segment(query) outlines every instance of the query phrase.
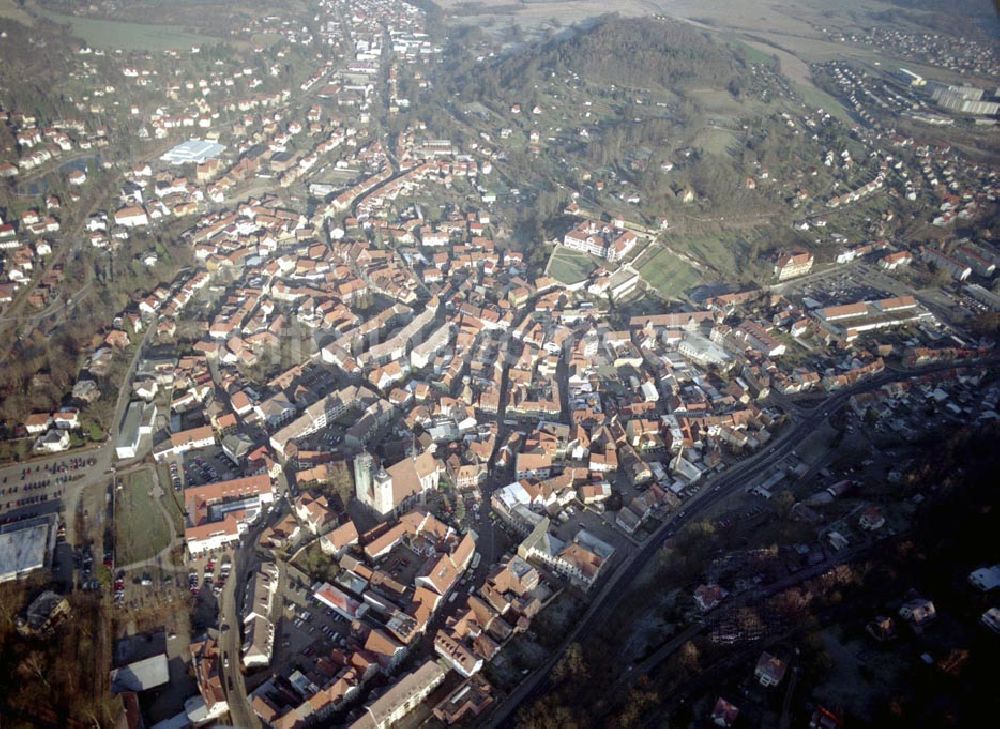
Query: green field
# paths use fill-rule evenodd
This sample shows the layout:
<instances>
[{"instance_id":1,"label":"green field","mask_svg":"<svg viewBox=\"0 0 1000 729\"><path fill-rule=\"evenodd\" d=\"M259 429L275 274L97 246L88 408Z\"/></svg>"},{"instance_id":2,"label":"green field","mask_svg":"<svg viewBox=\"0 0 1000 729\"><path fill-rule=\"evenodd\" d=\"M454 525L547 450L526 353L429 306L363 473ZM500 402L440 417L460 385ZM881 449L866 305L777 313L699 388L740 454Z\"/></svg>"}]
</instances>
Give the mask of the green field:
<instances>
[{"instance_id":1,"label":"green field","mask_svg":"<svg viewBox=\"0 0 1000 729\"><path fill-rule=\"evenodd\" d=\"M144 469L123 477L121 490L116 491L116 512L115 517L116 539L116 564L126 565L153 557L171 542L172 525L166 522L152 494L153 482L151 471Z\"/></svg>"},{"instance_id":2,"label":"green field","mask_svg":"<svg viewBox=\"0 0 1000 729\"><path fill-rule=\"evenodd\" d=\"M854 122L842 104L837 100L821 89L812 84L799 83L795 85L804 102L809 106L811 110L821 108L827 113L849 124Z\"/></svg>"},{"instance_id":3,"label":"green field","mask_svg":"<svg viewBox=\"0 0 1000 729\"><path fill-rule=\"evenodd\" d=\"M728 39L730 44L735 47L739 47L746 55L748 62L771 66L774 64L774 58L772 54L768 53L762 49L736 39L731 36Z\"/></svg>"},{"instance_id":4,"label":"green field","mask_svg":"<svg viewBox=\"0 0 1000 729\"><path fill-rule=\"evenodd\" d=\"M704 235L684 236L677 242L667 241L673 248L684 252L696 260L722 274L731 276L741 272L748 262L750 247L748 243L734 234L728 233L722 233L713 235Z\"/></svg>"},{"instance_id":5,"label":"green field","mask_svg":"<svg viewBox=\"0 0 1000 729\"><path fill-rule=\"evenodd\" d=\"M661 249L645 258L639 272L641 277L648 285L657 290L662 297L669 299L674 299L683 297L686 291L695 285L700 279L698 271L681 260L676 255L665 249Z\"/></svg>"},{"instance_id":6,"label":"green field","mask_svg":"<svg viewBox=\"0 0 1000 729\"><path fill-rule=\"evenodd\" d=\"M272 32L254 34L251 38L250 44L253 48L260 47L268 48L273 45L281 39L280 33Z\"/></svg>"},{"instance_id":7,"label":"green field","mask_svg":"<svg viewBox=\"0 0 1000 729\"><path fill-rule=\"evenodd\" d=\"M569 250L558 245L553 251L548 268L550 277L567 284L576 283L586 279L597 266L592 258L585 254Z\"/></svg>"},{"instance_id":8,"label":"green field","mask_svg":"<svg viewBox=\"0 0 1000 729\"><path fill-rule=\"evenodd\" d=\"M218 43L220 39L186 32L180 26L146 24L99 20L75 17L54 12L36 7L37 13L59 24L67 24L71 26L71 33L95 48L112 49L161 51L166 50L184 50Z\"/></svg>"},{"instance_id":9,"label":"green field","mask_svg":"<svg viewBox=\"0 0 1000 729\"><path fill-rule=\"evenodd\" d=\"M720 156L729 152L730 148L734 146L737 142L735 134L732 131L715 127L707 126L699 130L694 137L691 144L702 149L705 153Z\"/></svg>"},{"instance_id":10,"label":"green field","mask_svg":"<svg viewBox=\"0 0 1000 729\"><path fill-rule=\"evenodd\" d=\"M16 21L28 26L33 25L33 20L31 16L16 4L14 0L0 0L0 18L5 18Z\"/></svg>"}]
</instances>

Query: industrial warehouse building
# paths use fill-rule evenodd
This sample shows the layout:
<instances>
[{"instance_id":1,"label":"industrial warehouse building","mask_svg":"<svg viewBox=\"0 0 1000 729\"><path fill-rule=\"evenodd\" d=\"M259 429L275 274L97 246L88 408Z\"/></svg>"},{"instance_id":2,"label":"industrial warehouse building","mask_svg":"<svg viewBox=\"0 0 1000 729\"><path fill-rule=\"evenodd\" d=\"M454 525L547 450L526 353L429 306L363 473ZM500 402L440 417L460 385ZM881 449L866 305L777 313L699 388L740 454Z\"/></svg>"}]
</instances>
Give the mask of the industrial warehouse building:
<instances>
[{"instance_id":1,"label":"industrial warehouse building","mask_svg":"<svg viewBox=\"0 0 1000 729\"><path fill-rule=\"evenodd\" d=\"M54 548L57 530L57 515L53 513L31 519L27 519L0 526L0 583L15 580L36 570L44 568L49 562Z\"/></svg>"},{"instance_id":2,"label":"industrial warehouse building","mask_svg":"<svg viewBox=\"0 0 1000 729\"><path fill-rule=\"evenodd\" d=\"M191 139L175 146L161 156L160 160L173 164L195 163L200 164L210 159L218 157L224 149L223 145L213 142L197 139Z\"/></svg>"}]
</instances>

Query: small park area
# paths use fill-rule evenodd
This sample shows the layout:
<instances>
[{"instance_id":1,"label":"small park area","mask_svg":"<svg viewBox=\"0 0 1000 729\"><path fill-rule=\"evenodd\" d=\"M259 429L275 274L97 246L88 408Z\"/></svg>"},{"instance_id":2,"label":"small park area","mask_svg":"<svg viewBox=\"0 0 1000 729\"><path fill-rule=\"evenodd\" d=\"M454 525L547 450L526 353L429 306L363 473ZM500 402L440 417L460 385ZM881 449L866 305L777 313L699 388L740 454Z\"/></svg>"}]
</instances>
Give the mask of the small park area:
<instances>
[{"instance_id":1,"label":"small park area","mask_svg":"<svg viewBox=\"0 0 1000 729\"><path fill-rule=\"evenodd\" d=\"M173 526L166 520L154 494L154 482L150 469L143 469L120 477L115 499L116 564L120 566L128 565L151 558L170 544Z\"/></svg>"}]
</instances>

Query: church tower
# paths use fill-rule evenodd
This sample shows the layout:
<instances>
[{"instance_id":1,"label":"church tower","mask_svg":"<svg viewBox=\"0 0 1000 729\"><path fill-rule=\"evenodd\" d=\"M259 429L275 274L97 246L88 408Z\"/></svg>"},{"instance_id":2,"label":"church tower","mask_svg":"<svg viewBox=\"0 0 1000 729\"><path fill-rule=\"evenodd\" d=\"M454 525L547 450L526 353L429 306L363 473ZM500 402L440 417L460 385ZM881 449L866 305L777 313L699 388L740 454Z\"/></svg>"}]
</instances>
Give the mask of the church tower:
<instances>
[{"instance_id":1,"label":"church tower","mask_svg":"<svg viewBox=\"0 0 1000 729\"><path fill-rule=\"evenodd\" d=\"M392 477L386 472L384 468L380 467L374 475L373 486L373 499L371 505L374 510L381 515L385 516L392 512L395 507L393 496L392 481Z\"/></svg>"},{"instance_id":2,"label":"church tower","mask_svg":"<svg viewBox=\"0 0 1000 729\"><path fill-rule=\"evenodd\" d=\"M371 506L373 502L372 485L373 458L367 450L362 450L355 458L353 464L354 470L355 490L356 498L365 505Z\"/></svg>"}]
</instances>

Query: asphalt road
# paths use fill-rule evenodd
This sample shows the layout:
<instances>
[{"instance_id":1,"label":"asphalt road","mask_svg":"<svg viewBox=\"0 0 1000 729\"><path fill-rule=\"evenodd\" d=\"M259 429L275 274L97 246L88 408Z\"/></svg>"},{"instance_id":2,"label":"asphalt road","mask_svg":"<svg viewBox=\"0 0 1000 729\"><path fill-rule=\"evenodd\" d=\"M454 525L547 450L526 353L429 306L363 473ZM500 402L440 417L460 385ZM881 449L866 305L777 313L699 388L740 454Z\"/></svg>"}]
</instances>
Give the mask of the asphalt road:
<instances>
[{"instance_id":1,"label":"asphalt road","mask_svg":"<svg viewBox=\"0 0 1000 729\"><path fill-rule=\"evenodd\" d=\"M280 507L283 502L279 501L260 522L249 530L240 541L234 554L232 572L223 589L219 603L219 624L220 634L219 643L222 654L228 658L229 666L220 668L229 707L232 724L241 729L258 729L260 723L250 704L247 694L245 678L241 670L241 641L239 608L248 582L247 576L260 562L255 547L262 532L268 525L273 525L283 515ZM281 638L277 633L275 639L276 644ZM231 681L233 688L229 688Z\"/></svg>"},{"instance_id":2,"label":"asphalt road","mask_svg":"<svg viewBox=\"0 0 1000 729\"><path fill-rule=\"evenodd\" d=\"M603 624L627 590L629 585L665 542L683 526L696 521L715 504L748 485L786 456L830 415L844 407L853 395L874 390L888 383L945 370L989 366L995 368L1000 361L1000 357L995 356L987 359L960 363L941 363L904 371L887 371L869 380L833 393L820 403L798 413L795 422L781 432L767 449L711 479L658 529L635 554L610 575L583 615L565 637L560 646L503 701L494 710L489 721L489 727L512 726L512 716L519 706L544 691L552 668L570 644L585 638Z\"/></svg>"}]
</instances>

